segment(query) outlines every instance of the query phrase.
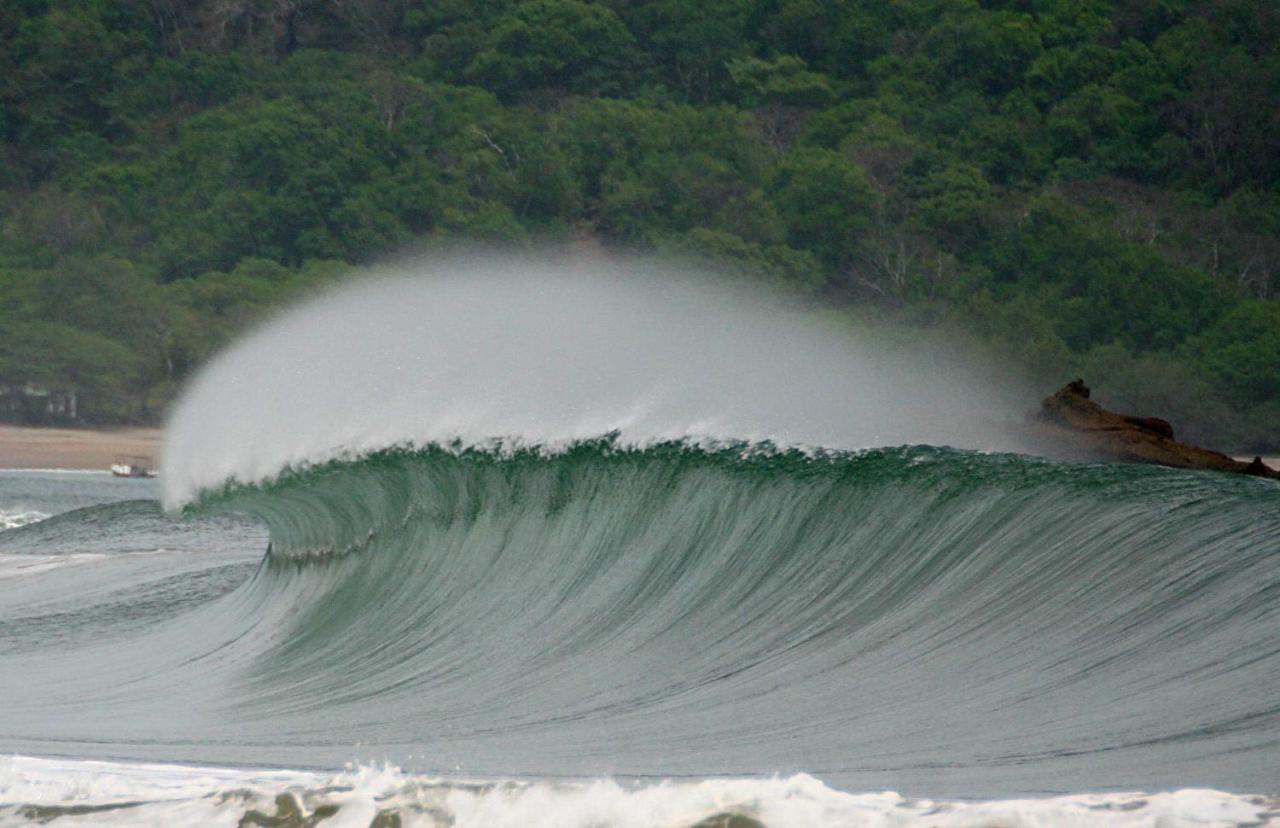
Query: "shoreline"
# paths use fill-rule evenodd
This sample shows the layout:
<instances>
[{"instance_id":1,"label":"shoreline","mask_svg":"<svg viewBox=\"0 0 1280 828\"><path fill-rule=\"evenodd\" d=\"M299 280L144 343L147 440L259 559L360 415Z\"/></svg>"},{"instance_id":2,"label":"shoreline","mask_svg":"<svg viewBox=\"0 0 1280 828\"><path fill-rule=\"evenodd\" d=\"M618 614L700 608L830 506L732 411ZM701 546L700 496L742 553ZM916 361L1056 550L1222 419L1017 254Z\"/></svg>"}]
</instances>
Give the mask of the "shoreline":
<instances>
[{"instance_id":1,"label":"shoreline","mask_svg":"<svg viewBox=\"0 0 1280 828\"><path fill-rule=\"evenodd\" d=\"M112 464L122 457L133 455L147 457L153 468L158 465L162 429L141 427L117 428L47 428L0 424L0 469L82 470L109 471Z\"/></svg>"},{"instance_id":2,"label":"shoreline","mask_svg":"<svg viewBox=\"0 0 1280 828\"><path fill-rule=\"evenodd\" d=\"M127 455L135 455L148 458L153 469L158 467L163 429L151 427L95 428L36 427L0 424L0 469L86 471L107 472L117 459ZM1263 456L1263 461L1274 468L1280 468L1280 456ZM1231 455L1236 459L1246 462L1253 460L1252 455Z\"/></svg>"},{"instance_id":3,"label":"shoreline","mask_svg":"<svg viewBox=\"0 0 1280 828\"><path fill-rule=\"evenodd\" d=\"M1280 456L1274 455L1255 455L1251 454L1245 455L1237 454L1231 456L1236 460L1247 463L1252 461L1259 456L1263 463L1274 469L1280 469Z\"/></svg>"}]
</instances>

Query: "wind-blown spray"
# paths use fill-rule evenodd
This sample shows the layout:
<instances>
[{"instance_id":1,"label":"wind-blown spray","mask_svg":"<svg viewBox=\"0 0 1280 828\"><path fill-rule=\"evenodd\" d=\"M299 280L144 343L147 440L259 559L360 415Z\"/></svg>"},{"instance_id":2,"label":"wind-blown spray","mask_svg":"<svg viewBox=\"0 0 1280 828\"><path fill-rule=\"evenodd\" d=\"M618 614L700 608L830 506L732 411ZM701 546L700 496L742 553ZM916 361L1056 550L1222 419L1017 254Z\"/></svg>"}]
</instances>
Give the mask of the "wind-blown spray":
<instances>
[{"instance_id":1,"label":"wind-blown spray","mask_svg":"<svg viewBox=\"0 0 1280 828\"><path fill-rule=\"evenodd\" d=\"M727 440L848 449L923 443L985 449L1016 448L1004 429L1021 396L941 353L886 348L831 324L823 325L814 311L774 294L695 274L666 272L655 266L477 258L407 267L341 290L287 313L224 353L198 377L177 406L165 435L163 475L167 506L175 506L228 479L258 483L286 468L398 445L484 445L497 441L552 450L575 441L615 434L627 446L670 440Z\"/></svg>"}]
</instances>

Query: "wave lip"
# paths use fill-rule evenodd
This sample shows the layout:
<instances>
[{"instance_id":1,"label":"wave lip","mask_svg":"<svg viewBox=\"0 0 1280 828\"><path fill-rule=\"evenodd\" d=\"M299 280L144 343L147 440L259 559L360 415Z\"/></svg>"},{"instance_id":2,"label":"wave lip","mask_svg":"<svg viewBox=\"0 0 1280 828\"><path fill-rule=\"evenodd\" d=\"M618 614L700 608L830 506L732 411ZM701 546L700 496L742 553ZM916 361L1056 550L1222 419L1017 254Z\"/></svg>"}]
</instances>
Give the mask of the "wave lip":
<instances>
[{"instance_id":1,"label":"wave lip","mask_svg":"<svg viewBox=\"0 0 1280 828\"><path fill-rule=\"evenodd\" d=\"M283 315L214 360L183 394L166 429L161 476L166 507L178 507L227 482L261 483L289 469L356 457L396 446L491 446L494 441L549 450L611 434L626 445L641 446L673 440L738 440L842 449L925 443L987 449L1013 448L1001 419L1015 411L1012 399L1028 400L943 354L881 347L789 300L685 272L674 278L651 265L584 266L543 260L457 259L408 268L335 292Z\"/></svg>"}]
</instances>

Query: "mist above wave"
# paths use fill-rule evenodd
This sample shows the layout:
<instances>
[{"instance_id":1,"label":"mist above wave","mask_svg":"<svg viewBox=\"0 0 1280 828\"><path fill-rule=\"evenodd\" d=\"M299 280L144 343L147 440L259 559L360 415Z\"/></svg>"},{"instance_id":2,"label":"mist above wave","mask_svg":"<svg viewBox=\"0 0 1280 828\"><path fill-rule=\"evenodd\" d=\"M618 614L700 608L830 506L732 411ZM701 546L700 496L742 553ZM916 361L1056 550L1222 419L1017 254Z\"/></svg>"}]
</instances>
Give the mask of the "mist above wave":
<instances>
[{"instance_id":1,"label":"mist above wave","mask_svg":"<svg viewBox=\"0 0 1280 828\"><path fill-rule=\"evenodd\" d=\"M455 257L389 268L283 313L217 357L192 382L172 413L163 446L164 501L172 509L227 481L259 483L286 469L401 445L505 445L554 447L610 433L627 446L674 440L734 440L843 449L922 443L981 449L1017 449L1001 428L1021 397L943 352L885 346L783 296L678 268L637 262L587 263L547 258Z\"/></svg>"}]
</instances>

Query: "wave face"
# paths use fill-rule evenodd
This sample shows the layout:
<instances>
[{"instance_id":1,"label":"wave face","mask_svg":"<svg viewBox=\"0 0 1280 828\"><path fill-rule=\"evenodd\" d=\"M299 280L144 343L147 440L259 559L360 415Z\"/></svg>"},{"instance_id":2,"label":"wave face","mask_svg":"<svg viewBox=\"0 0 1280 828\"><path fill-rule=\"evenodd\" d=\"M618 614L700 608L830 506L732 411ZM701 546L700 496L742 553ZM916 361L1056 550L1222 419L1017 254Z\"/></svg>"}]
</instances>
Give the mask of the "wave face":
<instances>
[{"instance_id":1,"label":"wave face","mask_svg":"<svg viewBox=\"0 0 1280 828\"><path fill-rule=\"evenodd\" d=\"M1280 760L1280 639L1280 490L1267 481L1132 467L1087 466L925 447L821 455L744 446L707 450L679 442L632 449L604 439L554 452L439 449L388 452L286 474L266 486L234 486L202 500L196 513L247 512L269 526L272 550L249 581L149 633L64 653L35 653L0 679L3 741L24 752L107 750L111 757L332 767L357 756L391 760L409 769L484 777L694 777L805 772L847 789L900 789L919 795L984 796L1107 789L1201 786L1269 792ZM13 532L53 531L59 518Z\"/></svg>"}]
</instances>

